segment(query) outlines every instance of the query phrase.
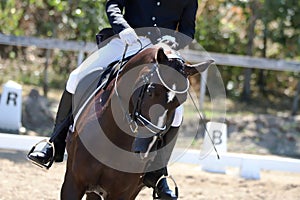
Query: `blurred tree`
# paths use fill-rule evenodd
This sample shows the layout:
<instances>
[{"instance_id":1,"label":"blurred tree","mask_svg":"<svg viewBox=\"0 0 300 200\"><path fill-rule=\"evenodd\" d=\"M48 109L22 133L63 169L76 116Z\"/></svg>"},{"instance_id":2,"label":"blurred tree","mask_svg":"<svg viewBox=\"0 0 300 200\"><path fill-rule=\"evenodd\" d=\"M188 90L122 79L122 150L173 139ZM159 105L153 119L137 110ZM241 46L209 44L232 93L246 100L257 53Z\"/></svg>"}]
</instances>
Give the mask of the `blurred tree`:
<instances>
[{"instance_id":1,"label":"blurred tree","mask_svg":"<svg viewBox=\"0 0 300 200\"><path fill-rule=\"evenodd\" d=\"M230 0L226 1L222 0L217 1L207 0L201 0L198 5L204 4L205 8L201 8L201 12L197 20L197 26L196 39L205 49L209 51L247 55L259 56L271 58L286 59L300 59L299 49L300 47L299 29L300 19L300 1L294 0L277 1L269 0L237 0L239 1ZM240 68L224 67L221 72L229 96L243 97L248 100L253 94L253 92L266 92L266 90L282 88L282 92L288 87L295 87L295 83L291 84L291 80L290 76L294 73L280 72L275 72L260 70L244 70ZM275 80L275 84L272 82L266 82L266 80ZM250 86L255 88L255 91L250 89ZM281 80L277 79L281 73ZM258 87L253 84L258 83ZM261 88L257 91L256 88Z\"/></svg>"},{"instance_id":2,"label":"blurred tree","mask_svg":"<svg viewBox=\"0 0 300 200\"><path fill-rule=\"evenodd\" d=\"M247 28L246 16L243 11L242 7L236 5L229 1L224 1L202 0L204 1L199 1L199 5L205 5L205 7L200 7L202 12L198 14L197 22L195 38L207 51L224 53L239 54L246 54L246 46L247 42L246 37L246 26ZM244 79L239 75L242 74L242 68L222 67L222 77L227 90L228 96L240 96L240 82ZM205 1L205 4L202 3Z\"/></svg>"},{"instance_id":3,"label":"blurred tree","mask_svg":"<svg viewBox=\"0 0 300 200\"><path fill-rule=\"evenodd\" d=\"M256 22L259 16L259 11L261 6L259 1L257 0L249 0L248 4L245 6L248 24L247 31L247 38L248 38L246 50L246 54L249 56L253 56L254 46L255 30ZM252 70L251 68L247 68L245 69L244 70L244 85L242 94L241 99L243 101L249 101L251 96L251 83L250 85L251 79Z\"/></svg>"},{"instance_id":4,"label":"blurred tree","mask_svg":"<svg viewBox=\"0 0 300 200\"><path fill-rule=\"evenodd\" d=\"M5 34L22 35L24 33L22 28L18 27L21 25L19 23L23 17L24 13L24 9L22 9L23 6L22 1L14 0L10 0L4 1L6 0L1 0L0 9L1 10L0 15L0 32L4 33Z\"/></svg>"},{"instance_id":5,"label":"blurred tree","mask_svg":"<svg viewBox=\"0 0 300 200\"><path fill-rule=\"evenodd\" d=\"M43 37L52 37L64 40L73 40L94 41L96 33L102 28L109 25L104 8L105 6L105 0L80 0L28 0L24 1L18 0L0 0L0 32L9 35L19 35ZM71 69L76 66L76 62L74 63L75 52L63 52L56 54L50 53L46 54L47 51L40 49L38 55L43 58L47 57L47 64L52 65L52 69L57 72L65 72L63 73L59 73L62 77L58 79L52 79L52 81L60 80L64 83ZM1 45L0 52L1 57L6 58L14 58L17 56L20 49L25 49L24 47L20 47ZM26 55L22 55L22 59L26 59ZM46 56L51 54L51 60ZM53 83L56 85L62 85L64 84Z\"/></svg>"},{"instance_id":6,"label":"blurred tree","mask_svg":"<svg viewBox=\"0 0 300 200\"><path fill-rule=\"evenodd\" d=\"M18 35L16 36L23 35L45 37L57 37L63 39L85 40L92 41L96 33L103 27L108 25L108 21L104 10L105 0L80 0L82 1L74 0L29 0L25 1L17 0L8 0L6 1L2 0L0 6L0 32L5 34Z\"/></svg>"}]
</instances>

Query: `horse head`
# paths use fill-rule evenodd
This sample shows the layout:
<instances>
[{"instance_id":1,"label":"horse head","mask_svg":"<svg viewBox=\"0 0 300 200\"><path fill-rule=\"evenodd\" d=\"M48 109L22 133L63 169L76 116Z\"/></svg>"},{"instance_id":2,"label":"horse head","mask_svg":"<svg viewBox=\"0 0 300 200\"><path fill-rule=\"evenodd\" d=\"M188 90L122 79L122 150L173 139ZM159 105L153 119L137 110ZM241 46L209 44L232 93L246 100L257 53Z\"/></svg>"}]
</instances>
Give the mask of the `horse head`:
<instances>
[{"instance_id":1,"label":"horse head","mask_svg":"<svg viewBox=\"0 0 300 200\"><path fill-rule=\"evenodd\" d=\"M132 130L137 132L138 137L148 138L148 144L153 136L158 137L166 133L172 124L176 108L177 108L186 101L188 91L190 86L189 81L189 77L200 73L204 71L215 61L209 60L193 65L187 63L175 52L159 47L155 47L154 59L151 59L151 63L144 64L139 71L138 77L134 83L133 88L134 88L129 102L129 109L128 111L131 118L131 123L135 124ZM146 149L150 150L151 146Z\"/></svg>"}]
</instances>

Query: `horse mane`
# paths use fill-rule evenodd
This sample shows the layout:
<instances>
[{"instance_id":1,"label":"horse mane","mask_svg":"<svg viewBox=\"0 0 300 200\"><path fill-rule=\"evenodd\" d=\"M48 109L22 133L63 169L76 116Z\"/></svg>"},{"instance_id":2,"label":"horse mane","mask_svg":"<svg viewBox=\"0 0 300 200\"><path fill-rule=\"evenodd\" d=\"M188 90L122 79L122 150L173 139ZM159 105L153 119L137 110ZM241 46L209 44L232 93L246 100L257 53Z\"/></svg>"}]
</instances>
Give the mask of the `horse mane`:
<instances>
[{"instance_id":1,"label":"horse mane","mask_svg":"<svg viewBox=\"0 0 300 200\"><path fill-rule=\"evenodd\" d=\"M145 49L138 53L134 56L124 65L123 70L121 75L122 77L122 74L127 74L125 73L135 67L145 64L154 63L156 62L156 55L159 48L156 45L149 48Z\"/></svg>"}]
</instances>

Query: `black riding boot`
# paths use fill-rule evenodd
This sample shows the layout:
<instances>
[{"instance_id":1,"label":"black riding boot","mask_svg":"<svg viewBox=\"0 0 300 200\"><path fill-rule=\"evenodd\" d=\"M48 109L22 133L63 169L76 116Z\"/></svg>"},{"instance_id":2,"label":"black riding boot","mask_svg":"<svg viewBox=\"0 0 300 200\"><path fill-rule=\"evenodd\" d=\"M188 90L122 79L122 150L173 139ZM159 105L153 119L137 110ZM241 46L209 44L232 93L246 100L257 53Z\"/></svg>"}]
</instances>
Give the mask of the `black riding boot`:
<instances>
[{"instance_id":1,"label":"black riding boot","mask_svg":"<svg viewBox=\"0 0 300 200\"><path fill-rule=\"evenodd\" d=\"M163 175L167 176L167 169L166 167L155 171L149 172L146 173L144 177L143 182L147 187L152 187L154 190L154 198L155 196L159 199L164 200L177 200L178 197L177 197L175 193L171 192L173 191L169 189L166 178L159 178L163 176ZM158 179L160 181L157 183Z\"/></svg>"},{"instance_id":2,"label":"black riding boot","mask_svg":"<svg viewBox=\"0 0 300 200\"><path fill-rule=\"evenodd\" d=\"M62 162L64 157L64 153L66 144L66 138L70 124L71 124L72 118L71 114L72 110L72 94L68 92L65 90L62 95L59 105L57 114L55 122L54 129L49 142L53 142L55 150L54 159L55 162ZM51 145L47 143L41 151L35 151L29 154L28 157L32 160L42 165L44 165L48 163L53 157L53 149Z\"/></svg>"},{"instance_id":3,"label":"black riding boot","mask_svg":"<svg viewBox=\"0 0 300 200\"><path fill-rule=\"evenodd\" d=\"M159 199L166 200L177 200L177 198L176 194L169 189L166 178L159 179L163 176L168 176L167 167L164 167L160 169L155 171L147 172L144 177L143 181L146 186L154 188L154 192ZM168 163L173 149L175 145L177 139L179 127L171 127L166 133L163 137L163 139L162 144L157 145L160 146L157 148L163 148L163 151L160 151L160 154L156 155L154 160L151 164L150 166L157 168L160 166L167 166ZM157 183L158 179L160 181Z\"/></svg>"}]
</instances>

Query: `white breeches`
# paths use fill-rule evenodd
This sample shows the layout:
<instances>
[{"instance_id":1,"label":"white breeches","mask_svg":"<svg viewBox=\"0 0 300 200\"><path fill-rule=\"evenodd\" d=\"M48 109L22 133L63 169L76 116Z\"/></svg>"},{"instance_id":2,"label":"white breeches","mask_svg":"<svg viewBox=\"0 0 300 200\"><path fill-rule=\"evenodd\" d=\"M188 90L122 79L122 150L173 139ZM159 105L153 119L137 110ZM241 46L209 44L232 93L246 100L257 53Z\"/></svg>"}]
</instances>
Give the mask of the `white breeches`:
<instances>
[{"instance_id":1,"label":"white breeches","mask_svg":"<svg viewBox=\"0 0 300 200\"><path fill-rule=\"evenodd\" d=\"M94 71L105 68L111 63L115 61L119 60L122 58L125 47L124 43L118 38L114 38L106 45L93 53L81 64L76 69L72 71L67 82L66 86L66 90L71 93L74 94L80 80L88 74ZM139 43L136 43L128 47L126 55L127 57L136 53L140 50L141 47ZM147 38L144 37L140 37L143 47L145 46L149 47L153 45L152 44L151 41Z\"/></svg>"},{"instance_id":2,"label":"white breeches","mask_svg":"<svg viewBox=\"0 0 300 200\"><path fill-rule=\"evenodd\" d=\"M70 73L69 78L66 85L66 90L74 95L79 82L87 75L94 71L105 68L111 63L121 59L123 55L125 47L124 43L118 38L113 38L108 44L94 52L81 64L74 70ZM183 107L181 104L176 110L174 119L172 123L172 127L177 127L181 124L183 116ZM128 47L126 55L127 57L136 53L140 50L141 46L139 43L136 43ZM148 46L146 47L151 47L152 45L151 41L147 38L143 37L140 37L143 47Z\"/></svg>"}]
</instances>

